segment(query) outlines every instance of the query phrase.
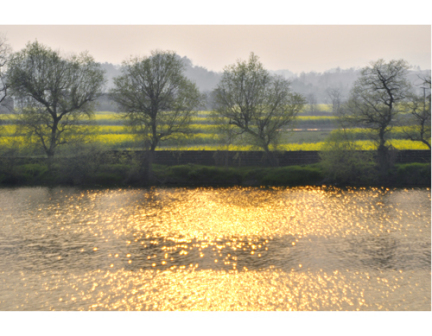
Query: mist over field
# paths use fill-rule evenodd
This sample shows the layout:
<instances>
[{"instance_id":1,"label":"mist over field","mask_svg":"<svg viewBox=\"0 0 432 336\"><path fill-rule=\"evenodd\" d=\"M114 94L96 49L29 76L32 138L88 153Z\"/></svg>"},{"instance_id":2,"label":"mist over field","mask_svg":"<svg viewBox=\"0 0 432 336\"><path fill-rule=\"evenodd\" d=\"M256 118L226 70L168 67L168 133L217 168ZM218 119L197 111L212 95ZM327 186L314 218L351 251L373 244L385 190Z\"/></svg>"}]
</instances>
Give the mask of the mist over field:
<instances>
[{"instance_id":1,"label":"mist over field","mask_svg":"<svg viewBox=\"0 0 432 336\"><path fill-rule=\"evenodd\" d=\"M274 70L269 70L270 74L281 76L291 81L291 87L293 91L298 93L313 101L317 104L327 104L331 103L326 90L329 88L336 88L340 90L343 97L347 98L354 83L360 74L361 68L357 67L345 68L337 67L321 72L317 72L313 71L296 73L288 69ZM206 68L195 63L187 56L183 56L182 60L185 66L185 76L197 85L200 91L208 94L215 89L222 76L222 72L211 71ZM113 78L121 74L121 64L114 64L106 62L100 64L106 72L107 82L106 91L113 87ZM431 70L422 69L417 66L412 69L409 73L408 78L414 87L418 86L421 80L419 78L427 74ZM97 109L101 111L117 111L116 106L106 105L106 97L99 99L102 105Z\"/></svg>"}]
</instances>

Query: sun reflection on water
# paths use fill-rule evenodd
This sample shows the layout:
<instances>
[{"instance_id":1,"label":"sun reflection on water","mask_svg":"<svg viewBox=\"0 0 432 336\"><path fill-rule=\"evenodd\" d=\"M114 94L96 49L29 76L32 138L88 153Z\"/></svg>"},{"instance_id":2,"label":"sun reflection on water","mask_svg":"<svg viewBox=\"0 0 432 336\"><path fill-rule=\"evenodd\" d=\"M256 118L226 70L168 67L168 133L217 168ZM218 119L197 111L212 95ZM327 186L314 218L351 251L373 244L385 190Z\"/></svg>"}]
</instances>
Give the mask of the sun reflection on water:
<instances>
[{"instance_id":1,"label":"sun reflection on water","mask_svg":"<svg viewBox=\"0 0 432 336\"><path fill-rule=\"evenodd\" d=\"M352 188L348 189L305 187L301 188L201 188L191 189L105 190L85 191L73 189L21 188L0 191L0 251L3 257L0 261L0 309L5 310L430 310L430 255L431 245L430 190L391 190L383 188Z\"/></svg>"}]
</instances>

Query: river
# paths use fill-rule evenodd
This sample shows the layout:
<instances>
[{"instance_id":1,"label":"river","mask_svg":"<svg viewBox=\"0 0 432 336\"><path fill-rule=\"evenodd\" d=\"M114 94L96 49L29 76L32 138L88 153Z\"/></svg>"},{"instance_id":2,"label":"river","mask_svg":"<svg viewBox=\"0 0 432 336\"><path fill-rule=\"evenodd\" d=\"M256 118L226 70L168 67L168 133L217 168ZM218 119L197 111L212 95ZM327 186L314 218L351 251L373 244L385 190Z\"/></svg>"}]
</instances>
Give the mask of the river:
<instances>
[{"instance_id":1,"label":"river","mask_svg":"<svg viewBox=\"0 0 432 336\"><path fill-rule=\"evenodd\" d=\"M87 190L72 188L19 187L0 189L0 310L206 310L252 310L256 311L325 310L431 310L431 189L350 188L344 189L317 187L285 188L170 188Z\"/></svg>"}]
</instances>

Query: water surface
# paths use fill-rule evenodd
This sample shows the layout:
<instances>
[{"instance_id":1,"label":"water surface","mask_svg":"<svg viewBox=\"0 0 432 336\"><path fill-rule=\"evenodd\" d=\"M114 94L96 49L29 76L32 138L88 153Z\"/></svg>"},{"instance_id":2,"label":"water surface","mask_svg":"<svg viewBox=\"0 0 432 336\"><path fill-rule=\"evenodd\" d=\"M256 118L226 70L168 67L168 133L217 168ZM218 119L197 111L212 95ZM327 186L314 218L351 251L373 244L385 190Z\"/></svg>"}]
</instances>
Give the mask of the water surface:
<instances>
[{"instance_id":1,"label":"water surface","mask_svg":"<svg viewBox=\"0 0 432 336\"><path fill-rule=\"evenodd\" d=\"M71 188L30 188L0 189L0 310L431 310L431 195L429 189L333 189L306 187L302 188L229 188L97 190L83 190Z\"/></svg>"}]
</instances>

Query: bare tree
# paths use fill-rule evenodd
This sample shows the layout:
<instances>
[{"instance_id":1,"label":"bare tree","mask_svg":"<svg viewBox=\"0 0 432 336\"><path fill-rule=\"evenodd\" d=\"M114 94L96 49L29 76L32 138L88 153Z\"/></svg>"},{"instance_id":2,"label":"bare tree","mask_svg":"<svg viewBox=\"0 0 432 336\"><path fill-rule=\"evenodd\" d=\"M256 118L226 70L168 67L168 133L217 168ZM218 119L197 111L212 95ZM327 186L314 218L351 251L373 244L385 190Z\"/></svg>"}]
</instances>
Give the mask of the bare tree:
<instances>
[{"instance_id":1,"label":"bare tree","mask_svg":"<svg viewBox=\"0 0 432 336\"><path fill-rule=\"evenodd\" d=\"M397 104L405 101L410 92L411 87L406 77L409 66L407 62L403 60L393 60L387 63L381 59L362 69L361 74L355 83L349 99L345 116L349 118L355 124L371 129L373 138L378 143L378 162L384 173L388 167L388 152L389 148L386 143L394 121L399 112Z\"/></svg>"},{"instance_id":2,"label":"bare tree","mask_svg":"<svg viewBox=\"0 0 432 336\"><path fill-rule=\"evenodd\" d=\"M0 104L3 102L7 95L6 74L6 67L11 51L10 45L6 42L6 38L0 36Z\"/></svg>"},{"instance_id":3,"label":"bare tree","mask_svg":"<svg viewBox=\"0 0 432 336\"><path fill-rule=\"evenodd\" d=\"M13 103L11 104L12 99L6 94L8 93L6 79L7 67L11 52L11 49L7 42L6 38L0 35L0 113L9 112L12 110ZM13 171L16 161L15 155L17 152L17 147L15 141L6 141L1 144L0 149L0 174L9 175ZM0 120L0 141L3 136L9 136L10 134L2 126L5 120Z\"/></svg>"},{"instance_id":4,"label":"bare tree","mask_svg":"<svg viewBox=\"0 0 432 336\"><path fill-rule=\"evenodd\" d=\"M303 97L290 91L290 82L279 76L271 76L268 71L264 69L257 56L251 53L248 61L240 61L225 68L220 82L215 91L214 100L216 111L229 125L235 125L238 134L245 134L250 136L258 146L264 149L271 164L276 165L276 161L270 150L271 145L276 146L281 134L292 122L306 102Z\"/></svg>"},{"instance_id":5,"label":"bare tree","mask_svg":"<svg viewBox=\"0 0 432 336\"><path fill-rule=\"evenodd\" d=\"M136 57L124 62L122 69L122 75L114 79L114 87L110 92L111 97L121 108L133 129L143 137L147 154L145 162L145 177L147 181L151 180L151 166L153 159L153 153L161 141L182 134L190 133L190 126L195 109L201 104L201 95L195 84L188 80L184 74L184 65L180 57L171 51L152 51L150 57Z\"/></svg>"},{"instance_id":6,"label":"bare tree","mask_svg":"<svg viewBox=\"0 0 432 336\"><path fill-rule=\"evenodd\" d=\"M309 109L309 112L313 114L314 113L317 111L317 101L316 97L314 93L311 93L306 96L308 97L306 97Z\"/></svg>"},{"instance_id":7,"label":"bare tree","mask_svg":"<svg viewBox=\"0 0 432 336\"><path fill-rule=\"evenodd\" d=\"M83 117L91 117L93 107L92 103L101 93L101 88L104 83L104 73L90 55L83 53L78 56L62 57L58 51L54 51L37 42L28 43L23 50L14 54L9 64L8 75L8 84L14 97L18 99L20 108L18 116L20 124L28 135L36 136L38 143L43 149L49 158L53 157L58 146L65 144L76 134L78 126L77 121Z\"/></svg>"},{"instance_id":8,"label":"bare tree","mask_svg":"<svg viewBox=\"0 0 432 336\"><path fill-rule=\"evenodd\" d=\"M413 94L409 97L408 102L403 106L411 113L415 125L406 127L403 128L404 133L407 138L413 141L419 141L427 145L430 150L431 148L431 76L423 78L423 86L421 87L423 90L423 95L417 95Z\"/></svg>"},{"instance_id":9,"label":"bare tree","mask_svg":"<svg viewBox=\"0 0 432 336\"><path fill-rule=\"evenodd\" d=\"M342 92L340 88L334 87L330 87L326 89L326 93L330 100L332 104L332 112L337 115L341 107L342 99Z\"/></svg>"}]
</instances>

